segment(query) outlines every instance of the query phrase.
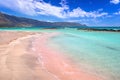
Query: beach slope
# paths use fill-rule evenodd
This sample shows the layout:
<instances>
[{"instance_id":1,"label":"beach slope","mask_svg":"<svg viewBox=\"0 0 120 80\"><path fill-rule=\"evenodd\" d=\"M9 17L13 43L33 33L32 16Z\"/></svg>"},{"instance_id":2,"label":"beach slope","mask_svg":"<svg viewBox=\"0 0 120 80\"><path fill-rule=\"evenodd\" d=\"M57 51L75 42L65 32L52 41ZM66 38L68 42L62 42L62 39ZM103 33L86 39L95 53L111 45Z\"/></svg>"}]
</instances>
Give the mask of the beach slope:
<instances>
[{"instance_id":1,"label":"beach slope","mask_svg":"<svg viewBox=\"0 0 120 80\"><path fill-rule=\"evenodd\" d=\"M87 73L83 70L79 68L70 60L66 57L62 55L63 54L58 51L60 50L55 50L55 49L48 46L49 42L49 39L58 35L60 35L60 33L55 32L51 33L43 32L35 32L11 31L1 31L0 34L0 80L103 80L98 77L92 74Z\"/></svg>"}]
</instances>

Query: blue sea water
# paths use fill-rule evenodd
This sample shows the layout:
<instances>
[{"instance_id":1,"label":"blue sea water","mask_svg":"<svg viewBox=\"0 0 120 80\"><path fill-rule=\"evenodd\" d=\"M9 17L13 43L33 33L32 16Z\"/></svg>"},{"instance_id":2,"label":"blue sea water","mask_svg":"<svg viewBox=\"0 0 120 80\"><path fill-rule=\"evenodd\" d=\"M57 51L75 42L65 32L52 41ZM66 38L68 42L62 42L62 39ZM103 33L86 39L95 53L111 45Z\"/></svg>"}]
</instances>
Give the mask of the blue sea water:
<instances>
[{"instance_id":1,"label":"blue sea water","mask_svg":"<svg viewBox=\"0 0 120 80\"><path fill-rule=\"evenodd\" d=\"M59 36L55 37L52 39L51 40L51 44L50 45L59 49L59 51L70 57L70 58L82 68L86 70L86 72L93 74L97 76L99 76L103 78L103 80L119 80L120 78L120 33L118 32L104 32L94 31L88 32L90 31L84 31L68 29L69 30L59 30L62 34Z\"/></svg>"}]
</instances>

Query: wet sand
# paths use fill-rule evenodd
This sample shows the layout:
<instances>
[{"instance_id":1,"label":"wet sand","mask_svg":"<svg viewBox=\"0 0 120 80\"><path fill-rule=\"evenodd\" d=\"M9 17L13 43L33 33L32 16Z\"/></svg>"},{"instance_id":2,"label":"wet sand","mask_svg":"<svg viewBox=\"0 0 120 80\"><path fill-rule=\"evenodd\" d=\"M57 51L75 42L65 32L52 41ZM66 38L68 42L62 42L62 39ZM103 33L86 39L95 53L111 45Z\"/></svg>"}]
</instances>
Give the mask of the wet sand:
<instances>
[{"instance_id":1,"label":"wet sand","mask_svg":"<svg viewBox=\"0 0 120 80\"><path fill-rule=\"evenodd\" d=\"M64 56L62 54L64 53L61 53L57 50L48 46L49 42L49 38L50 39L55 36L60 35L60 33L56 33L38 32L15 32L3 31L5 32L0 32L0 80L104 80L99 77L95 75L91 74L88 73L81 69Z\"/></svg>"}]
</instances>

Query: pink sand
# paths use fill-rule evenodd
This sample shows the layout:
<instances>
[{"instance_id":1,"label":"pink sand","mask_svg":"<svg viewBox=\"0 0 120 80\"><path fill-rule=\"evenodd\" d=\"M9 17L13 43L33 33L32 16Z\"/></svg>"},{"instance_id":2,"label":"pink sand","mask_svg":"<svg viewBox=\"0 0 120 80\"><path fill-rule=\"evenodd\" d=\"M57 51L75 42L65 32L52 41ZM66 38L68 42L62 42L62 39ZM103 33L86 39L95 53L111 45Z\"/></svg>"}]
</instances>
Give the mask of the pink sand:
<instances>
[{"instance_id":1,"label":"pink sand","mask_svg":"<svg viewBox=\"0 0 120 80\"><path fill-rule=\"evenodd\" d=\"M37 38L36 39L34 42L36 43L34 43L34 47L36 50L34 51L40 55L40 60L42 61L42 65L44 68L45 69L56 77L56 79L61 80L102 80L101 78L92 74L90 74L83 71L85 70L82 70L76 66L72 64L74 64L75 63L71 63L66 57L62 55L64 53L61 53L53 48L54 47L50 47L49 48L48 43L49 45L48 40L51 38L60 34L57 33L44 33L46 34L42 34L42 36L40 36Z\"/></svg>"}]
</instances>

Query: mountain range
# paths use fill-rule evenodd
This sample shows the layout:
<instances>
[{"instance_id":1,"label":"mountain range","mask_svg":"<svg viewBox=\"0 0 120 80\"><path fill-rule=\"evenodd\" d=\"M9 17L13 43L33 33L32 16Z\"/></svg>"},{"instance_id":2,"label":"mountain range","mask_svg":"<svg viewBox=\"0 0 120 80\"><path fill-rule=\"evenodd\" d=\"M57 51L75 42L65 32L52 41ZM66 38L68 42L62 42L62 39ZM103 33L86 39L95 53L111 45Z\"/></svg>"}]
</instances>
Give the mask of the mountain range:
<instances>
[{"instance_id":1,"label":"mountain range","mask_svg":"<svg viewBox=\"0 0 120 80\"><path fill-rule=\"evenodd\" d=\"M41 21L33 19L21 17L19 17L12 15L7 14L0 12L0 27L34 27L49 28L63 28L68 27L72 28L70 27L74 28L85 27L86 25L78 23L72 22L49 22Z\"/></svg>"}]
</instances>

